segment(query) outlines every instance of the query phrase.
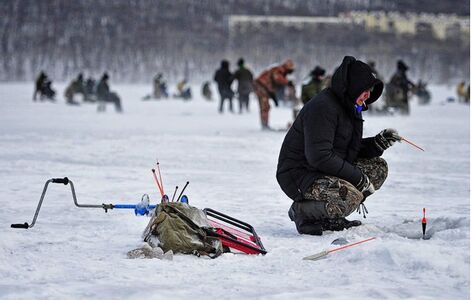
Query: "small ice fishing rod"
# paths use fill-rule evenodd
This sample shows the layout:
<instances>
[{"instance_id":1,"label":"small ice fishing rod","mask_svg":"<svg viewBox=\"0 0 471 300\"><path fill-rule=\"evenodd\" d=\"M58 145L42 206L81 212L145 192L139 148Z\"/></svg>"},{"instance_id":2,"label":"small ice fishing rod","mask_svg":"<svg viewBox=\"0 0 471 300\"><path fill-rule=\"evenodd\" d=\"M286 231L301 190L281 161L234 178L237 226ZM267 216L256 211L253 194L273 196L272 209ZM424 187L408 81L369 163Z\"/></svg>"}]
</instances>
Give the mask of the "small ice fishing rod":
<instances>
[{"instance_id":1,"label":"small ice fishing rod","mask_svg":"<svg viewBox=\"0 0 471 300\"><path fill-rule=\"evenodd\" d=\"M27 222L18 224L11 224L11 228L20 228L25 229L32 228L35 224L46 193L48 187L50 183L54 183L67 185L70 184L71 191L74 203L76 207L83 208L100 208L104 209L105 213L109 210L114 209L134 209L135 215L147 215L152 209L156 208L156 205L149 205L149 200L147 195L144 195L140 203L136 204L104 204L99 205L93 204L82 204L78 203L75 190L74 185L72 181L66 177L62 178L54 178L47 180L45 184L35 213L32 221L29 225Z\"/></svg>"},{"instance_id":2,"label":"small ice fishing rod","mask_svg":"<svg viewBox=\"0 0 471 300\"><path fill-rule=\"evenodd\" d=\"M401 142L402 141L403 141L420 150L424 152L426 151L423 148L408 140L403 137L399 136Z\"/></svg>"},{"instance_id":3,"label":"small ice fishing rod","mask_svg":"<svg viewBox=\"0 0 471 300\"><path fill-rule=\"evenodd\" d=\"M180 201L180 197L181 198L184 191L188 185L189 183L189 181L187 181L185 185L181 191L181 192L178 197L176 201L178 201L176 202Z\"/></svg>"},{"instance_id":4,"label":"small ice fishing rod","mask_svg":"<svg viewBox=\"0 0 471 300\"><path fill-rule=\"evenodd\" d=\"M303 258L303 260L317 260L327 256L328 255L333 252L341 250L367 242L375 239L375 237L372 237L361 241L345 245L329 250L326 250L313 255L308 256Z\"/></svg>"},{"instance_id":5,"label":"small ice fishing rod","mask_svg":"<svg viewBox=\"0 0 471 300\"><path fill-rule=\"evenodd\" d=\"M162 187L161 184L160 184L155 172L155 169L151 169L153 176L154 180L161 195L162 198L164 196L164 192Z\"/></svg>"}]
</instances>

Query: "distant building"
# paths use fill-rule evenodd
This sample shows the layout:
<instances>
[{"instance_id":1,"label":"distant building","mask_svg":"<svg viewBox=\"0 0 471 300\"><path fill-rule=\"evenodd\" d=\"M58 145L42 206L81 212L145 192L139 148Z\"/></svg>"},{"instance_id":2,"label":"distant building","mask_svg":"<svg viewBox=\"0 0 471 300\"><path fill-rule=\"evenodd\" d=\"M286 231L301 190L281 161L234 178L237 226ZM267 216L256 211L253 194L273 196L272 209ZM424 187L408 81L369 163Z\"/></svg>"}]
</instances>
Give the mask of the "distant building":
<instances>
[{"instance_id":1,"label":"distant building","mask_svg":"<svg viewBox=\"0 0 471 300\"><path fill-rule=\"evenodd\" d=\"M455 15L435 14L423 14L407 13L403 14L396 12L384 12L380 11L374 12L354 11L338 16L341 18L350 20L354 23L364 25L366 29L402 34L409 34L414 35L427 33L432 35L436 38L442 40L450 38L460 38L469 39L470 30L469 29L469 17L462 17Z\"/></svg>"},{"instance_id":2,"label":"distant building","mask_svg":"<svg viewBox=\"0 0 471 300\"><path fill-rule=\"evenodd\" d=\"M322 26L329 25L336 25L355 24L363 27L367 30L372 30L386 33L407 34L411 35L426 34L430 35L438 39L443 40L450 38L458 38L469 39L469 17L461 17L456 15L403 13L378 11L374 12L360 11L354 11L347 13L343 13L336 17L316 17L294 16L271 16L249 15L229 15L228 20L229 32L234 31L243 32L249 27L254 25L269 26L272 24L281 24L301 29L306 25Z\"/></svg>"}]
</instances>

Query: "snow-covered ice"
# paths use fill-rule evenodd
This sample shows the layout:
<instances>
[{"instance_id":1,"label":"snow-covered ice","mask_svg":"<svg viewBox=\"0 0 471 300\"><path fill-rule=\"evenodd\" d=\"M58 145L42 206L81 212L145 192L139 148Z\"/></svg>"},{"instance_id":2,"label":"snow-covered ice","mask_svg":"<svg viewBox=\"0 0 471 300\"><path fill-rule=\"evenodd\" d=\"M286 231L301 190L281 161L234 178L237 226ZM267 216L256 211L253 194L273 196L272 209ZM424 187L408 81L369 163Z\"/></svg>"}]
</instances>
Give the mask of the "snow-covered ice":
<instances>
[{"instance_id":1,"label":"snow-covered ice","mask_svg":"<svg viewBox=\"0 0 471 300\"><path fill-rule=\"evenodd\" d=\"M0 84L0 299L318 299L468 299L470 295L469 177L470 115L469 106L444 101L455 92L445 87L432 87L433 100L430 106L412 105L410 117L387 117L365 116L365 136L373 135L387 127L397 128L400 134L425 148L426 152L420 152L404 143L393 146L383 155L389 164L389 176L382 189L367 200L369 215L365 220L355 213L350 218L361 219L365 225L342 232L330 232L321 237L299 235L286 214L291 202L278 187L275 176L278 153L284 136L284 132L263 132L259 130L258 105L252 98L250 114L217 114L217 101L207 103L198 96L191 103L174 100L145 102L140 99L151 90L145 85L111 85L122 96L124 113L118 115L110 105L105 113L97 113L95 105L67 106L62 98L64 85L57 85L59 92L58 103L35 103L31 102L32 84ZM50 186L36 224L32 229L10 229L10 223L31 222L45 181L50 178L67 176L74 182L79 202L95 204L108 203L137 203L145 192L154 204L159 197L150 171L157 157L160 161L165 189L171 194L175 185L181 186L188 180L190 184L186 192L192 205L216 209L252 224L269 252L265 257L228 254L214 260L176 254L172 260L126 259L126 252L141 245L141 235L149 218L134 216L133 211L115 210L105 213L99 209L78 209L73 204L69 187L55 184ZM344 251L336 252L319 261L303 261L302 257L322 251L336 238L343 237L352 242L374 236L375 240ZM271 122L274 127L285 127L292 113L288 108L273 108ZM427 207L429 240L420 240L422 207Z\"/></svg>"}]
</instances>

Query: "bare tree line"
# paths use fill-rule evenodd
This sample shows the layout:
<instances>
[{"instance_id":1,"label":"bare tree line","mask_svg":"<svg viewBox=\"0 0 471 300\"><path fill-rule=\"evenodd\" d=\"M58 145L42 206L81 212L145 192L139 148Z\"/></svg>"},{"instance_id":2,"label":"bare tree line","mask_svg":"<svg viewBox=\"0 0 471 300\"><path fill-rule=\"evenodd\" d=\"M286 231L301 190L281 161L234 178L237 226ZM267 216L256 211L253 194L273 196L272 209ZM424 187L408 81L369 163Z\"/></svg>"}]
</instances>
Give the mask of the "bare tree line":
<instances>
[{"instance_id":1,"label":"bare tree line","mask_svg":"<svg viewBox=\"0 0 471 300\"><path fill-rule=\"evenodd\" d=\"M340 12L365 9L377 9L403 11L412 11L426 8L430 12L460 13L469 11L469 2L455 0L444 3L440 1L368 0L257 0L230 0L226 1L204 0L197 1L169 0L154 1L148 0L86 0L76 1L54 0L41 1L29 0L6 0L0 2L0 81L32 80L40 70L46 71L53 79L61 81L68 80L80 72L97 77L104 71L108 71L115 81L148 82L155 73L162 72L172 81L187 76L196 82L210 77L222 58L235 59L242 55L257 70L282 59L289 55L307 68L301 69L298 76L307 72L308 66L318 62L331 69L343 54L362 56L384 62L379 68L389 69L396 58L400 56L421 64L413 71L419 74L432 72L431 80L441 80L462 75L463 66L469 66L469 56L461 54L470 43L450 46L431 41L417 41L411 38L398 39L384 35L374 35L377 41L349 29L320 31L312 29L301 30L277 27L264 32L257 31L241 36L229 37L226 16L230 14L305 15L336 15ZM367 38L366 46L357 46L360 38ZM331 37L339 35L353 39L336 40ZM453 53L446 50L446 46L452 49ZM352 33L358 34L356 38L352 38ZM419 2L426 5L418 6Z\"/></svg>"}]
</instances>

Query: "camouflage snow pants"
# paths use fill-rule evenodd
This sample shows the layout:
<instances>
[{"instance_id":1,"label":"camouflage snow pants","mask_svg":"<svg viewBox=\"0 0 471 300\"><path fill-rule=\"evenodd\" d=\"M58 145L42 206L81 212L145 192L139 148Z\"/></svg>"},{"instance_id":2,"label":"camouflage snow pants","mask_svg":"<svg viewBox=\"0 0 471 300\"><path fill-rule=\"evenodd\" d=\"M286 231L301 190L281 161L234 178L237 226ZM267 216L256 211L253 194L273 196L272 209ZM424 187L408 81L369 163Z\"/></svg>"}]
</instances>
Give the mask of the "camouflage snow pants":
<instances>
[{"instance_id":1,"label":"camouflage snow pants","mask_svg":"<svg viewBox=\"0 0 471 300\"><path fill-rule=\"evenodd\" d=\"M268 127L269 115L270 110L270 106L269 102L270 96L265 87L262 86L256 82L255 81L254 86L255 92L259 101L260 111L260 116L262 127L263 128Z\"/></svg>"},{"instance_id":2,"label":"camouflage snow pants","mask_svg":"<svg viewBox=\"0 0 471 300\"><path fill-rule=\"evenodd\" d=\"M326 176L317 179L304 195L304 200L293 203L290 210L290 216L297 224L312 221L345 217L349 215L357 209L364 199L363 195L349 182L339 178L331 176ZM380 189L387 176L388 168L386 161L379 157L371 159L359 159L355 164L360 170L368 176L376 190Z\"/></svg>"}]
</instances>

